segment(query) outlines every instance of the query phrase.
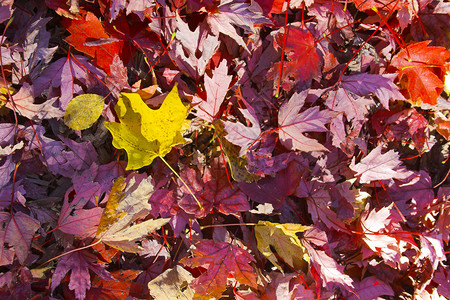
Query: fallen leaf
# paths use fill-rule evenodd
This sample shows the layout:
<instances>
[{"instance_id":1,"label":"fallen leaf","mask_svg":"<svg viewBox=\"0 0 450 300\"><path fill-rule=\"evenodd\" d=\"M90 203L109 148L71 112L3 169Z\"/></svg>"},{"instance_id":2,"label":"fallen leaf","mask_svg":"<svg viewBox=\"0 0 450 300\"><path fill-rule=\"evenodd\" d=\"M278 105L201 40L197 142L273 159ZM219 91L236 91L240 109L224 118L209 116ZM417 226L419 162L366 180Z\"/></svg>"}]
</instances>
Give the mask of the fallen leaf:
<instances>
[{"instance_id":1,"label":"fallen leaf","mask_svg":"<svg viewBox=\"0 0 450 300\"><path fill-rule=\"evenodd\" d=\"M94 94L82 94L72 99L67 106L65 112L64 119L64 123L69 127L75 130L83 130L88 128L94 124L100 116L103 110L104 102L104 97Z\"/></svg>"},{"instance_id":2,"label":"fallen leaf","mask_svg":"<svg viewBox=\"0 0 450 300\"><path fill-rule=\"evenodd\" d=\"M142 271L136 270L121 270L112 271L111 274L114 278L114 280L108 279L103 278L99 276L95 276L91 281L91 285L90 289L86 292L86 300L110 299L119 300L124 300L129 297L133 281Z\"/></svg>"},{"instance_id":3,"label":"fallen leaf","mask_svg":"<svg viewBox=\"0 0 450 300\"><path fill-rule=\"evenodd\" d=\"M218 67L213 70L213 77L205 76L205 87L207 98L205 102L201 99L196 100L199 102L197 113L197 116L207 121L212 122L218 117L217 115L228 91L229 85L232 79L232 76L228 75L228 68L226 60L222 60Z\"/></svg>"},{"instance_id":4,"label":"fallen leaf","mask_svg":"<svg viewBox=\"0 0 450 300\"><path fill-rule=\"evenodd\" d=\"M281 106L278 113L279 135L282 144L289 149L304 151L327 151L327 149L320 143L316 140L305 136L304 132L320 132L327 131L325 124L330 122L331 118L330 112L325 110L320 111L318 106L316 106L309 108L305 111L299 113L299 111L303 106L308 95L308 91L302 91L304 92L294 94L289 101Z\"/></svg>"},{"instance_id":5,"label":"fallen leaf","mask_svg":"<svg viewBox=\"0 0 450 300\"><path fill-rule=\"evenodd\" d=\"M306 271L309 258L307 252L296 233L303 232L311 227L298 224L284 223L286 224L273 223L266 221L259 221L255 229L255 234L257 242L257 246L261 253L271 262L284 274L283 268L279 265L277 256L284 260L284 262L296 270L301 270ZM274 249L277 255L276 256L272 249Z\"/></svg>"},{"instance_id":6,"label":"fallen leaf","mask_svg":"<svg viewBox=\"0 0 450 300\"><path fill-rule=\"evenodd\" d=\"M400 82L403 83L403 87L409 92L409 101L416 106L422 103L433 105L437 104L437 99L444 87L443 79L444 75L444 65L450 58L450 52L443 47L429 47L430 40L425 42L414 43L401 50L393 59L391 65L398 70Z\"/></svg>"},{"instance_id":7,"label":"fallen leaf","mask_svg":"<svg viewBox=\"0 0 450 300\"><path fill-rule=\"evenodd\" d=\"M310 32L293 26L289 26L285 37L284 32L280 31L276 36L274 40L275 47L282 49L284 47L287 60L283 64L283 68L281 82L281 86L288 91L296 84L302 83L300 84L310 85L313 78L320 75L322 66L321 60L315 45L314 37ZM281 65L281 62L275 62L268 76L274 78L274 84L278 85Z\"/></svg>"},{"instance_id":8,"label":"fallen leaf","mask_svg":"<svg viewBox=\"0 0 450 300\"><path fill-rule=\"evenodd\" d=\"M412 173L408 171L403 167L398 155L395 151L391 150L383 154L381 152L382 146L381 144L374 149L357 164L355 164L353 160L349 168L356 172L356 176L360 176L360 183L368 183L372 181L392 179L392 178L403 179L411 175Z\"/></svg>"},{"instance_id":9,"label":"fallen leaf","mask_svg":"<svg viewBox=\"0 0 450 300\"><path fill-rule=\"evenodd\" d=\"M123 41L113 38L106 32L101 21L92 13L88 12L84 19L74 20L76 19L66 19L61 22L71 34L70 36L65 39L66 42L73 46L78 50L94 58L94 64L103 69L108 74L110 74L110 67L113 63L114 57L120 53L124 43Z\"/></svg>"},{"instance_id":10,"label":"fallen leaf","mask_svg":"<svg viewBox=\"0 0 450 300\"><path fill-rule=\"evenodd\" d=\"M194 295L194 291L192 289L189 285L195 278L185 269L178 265L173 268L165 271L157 277L152 280L148 283L148 287L151 295L154 299L162 300L183 299L193 299Z\"/></svg>"},{"instance_id":11,"label":"fallen leaf","mask_svg":"<svg viewBox=\"0 0 450 300\"><path fill-rule=\"evenodd\" d=\"M7 265L13 263L13 256L16 256L20 264L24 264L29 254L32 239L35 233L40 227L40 223L32 217L27 215L22 212L13 213L5 212L0 212L0 242L2 246L0 253L0 265Z\"/></svg>"},{"instance_id":12,"label":"fallen leaf","mask_svg":"<svg viewBox=\"0 0 450 300\"><path fill-rule=\"evenodd\" d=\"M43 103L39 104L35 104L34 101L35 99L33 95L33 87L28 84L29 83L24 83L20 90L16 94L12 96L12 100L8 101L5 106L15 111L19 114L32 120L39 120L44 119L59 118L64 115L63 111L53 105L57 99L56 97L48 100Z\"/></svg>"},{"instance_id":13,"label":"fallen leaf","mask_svg":"<svg viewBox=\"0 0 450 300\"><path fill-rule=\"evenodd\" d=\"M151 209L151 205L147 202L153 191L153 186L150 182L150 178L144 179L138 184L133 177L127 185L123 177L119 177L114 184L111 190L110 195L99 224L96 236L97 239L101 239L104 243L119 250L127 252L138 253L144 249L135 242L169 222L170 218L162 219L151 219L132 225L132 223L139 219L147 216Z\"/></svg>"},{"instance_id":14,"label":"fallen leaf","mask_svg":"<svg viewBox=\"0 0 450 300\"><path fill-rule=\"evenodd\" d=\"M136 169L149 165L158 156L162 157L171 151L173 146L183 143L184 139L180 132L185 122L187 109L183 104L179 96L176 84L171 92L167 95L162 105L158 110L152 110L144 103L139 95L135 93L122 93L115 108L120 123L105 122L105 126L111 133L113 137L113 145L119 149L126 149L128 156L128 161L127 170Z\"/></svg>"},{"instance_id":15,"label":"fallen leaf","mask_svg":"<svg viewBox=\"0 0 450 300\"><path fill-rule=\"evenodd\" d=\"M247 251L237 246L223 242L215 242L211 240L199 240L191 250L192 258L185 257L181 259L180 264L193 268L198 267L202 267L207 270L197 278L192 281L190 285L195 291L195 299L202 299L220 298L227 286L227 278L232 277L240 283L256 288L257 286L257 276L250 263L255 261L252 255Z\"/></svg>"},{"instance_id":16,"label":"fallen leaf","mask_svg":"<svg viewBox=\"0 0 450 300\"><path fill-rule=\"evenodd\" d=\"M74 291L76 299L85 299L87 290L91 289L91 283L89 271L90 270L94 271L99 276L107 280L114 280L110 273L105 269L105 265L96 263L97 259L94 255L86 250L77 250L79 251L70 252L60 258L52 277L50 288L52 293L69 271L71 272L70 276L69 289Z\"/></svg>"}]
</instances>

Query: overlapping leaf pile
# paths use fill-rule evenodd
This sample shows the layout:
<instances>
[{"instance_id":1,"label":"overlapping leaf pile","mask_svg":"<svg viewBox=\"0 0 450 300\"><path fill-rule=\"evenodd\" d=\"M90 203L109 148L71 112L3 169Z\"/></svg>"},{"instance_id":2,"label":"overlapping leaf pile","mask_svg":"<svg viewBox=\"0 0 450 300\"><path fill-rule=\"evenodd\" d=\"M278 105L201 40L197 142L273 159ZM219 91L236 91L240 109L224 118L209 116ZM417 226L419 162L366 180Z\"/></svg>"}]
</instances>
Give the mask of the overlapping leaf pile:
<instances>
[{"instance_id":1,"label":"overlapping leaf pile","mask_svg":"<svg viewBox=\"0 0 450 300\"><path fill-rule=\"evenodd\" d=\"M224 297L242 299L450 299L448 259L450 232L450 101L449 2L435 0L362 1L182 0L7 0L0 3L1 40L0 123L0 298L105 299L207 299Z\"/></svg>"}]
</instances>

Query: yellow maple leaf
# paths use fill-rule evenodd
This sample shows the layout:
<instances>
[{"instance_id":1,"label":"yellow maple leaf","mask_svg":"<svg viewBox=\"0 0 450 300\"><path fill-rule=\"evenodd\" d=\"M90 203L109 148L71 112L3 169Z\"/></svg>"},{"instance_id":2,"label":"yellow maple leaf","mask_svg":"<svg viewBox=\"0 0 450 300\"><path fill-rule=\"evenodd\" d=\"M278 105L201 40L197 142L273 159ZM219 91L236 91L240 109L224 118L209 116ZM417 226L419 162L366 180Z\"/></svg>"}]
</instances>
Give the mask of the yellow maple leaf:
<instances>
[{"instance_id":1,"label":"yellow maple leaf","mask_svg":"<svg viewBox=\"0 0 450 300\"><path fill-rule=\"evenodd\" d=\"M150 177L143 180L138 184L134 183L136 179L132 178L127 185L123 177L119 177L114 183L109 196L108 201L103 213L97 230L96 237L106 244L122 251L136 253L143 249L136 242L143 238L148 234L158 229L169 222L170 218L150 219L137 224L133 224L137 219L146 217L151 209L151 205L147 202L153 190L153 186L150 181Z\"/></svg>"},{"instance_id":2,"label":"yellow maple leaf","mask_svg":"<svg viewBox=\"0 0 450 300\"><path fill-rule=\"evenodd\" d=\"M271 247L275 250L278 256L286 263L297 270L306 270L307 264L309 261L309 257L307 252L296 233L299 232L303 232L311 227L298 224L288 223L282 224L276 223L272 223L268 221L259 221L255 228L255 233L257 241L257 246L260 252L284 274L282 267L278 263L277 257L272 250Z\"/></svg>"},{"instance_id":3,"label":"yellow maple leaf","mask_svg":"<svg viewBox=\"0 0 450 300\"><path fill-rule=\"evenodd\" d=\"M186 122L187 108L183 105L179 96L176 84L171 92L167 95L163 103L159 109L155 110L148 107L137 93L121 93L115 108L120 123L105 122L105 126L112 134L114 147L121 149L125 149L128 155L128 161L127 170L136 169L149 165L158 156L162 157L171 151L173 146L184 143L184 139L181 133L182 128Z\"/></svg>"}]
</instances>

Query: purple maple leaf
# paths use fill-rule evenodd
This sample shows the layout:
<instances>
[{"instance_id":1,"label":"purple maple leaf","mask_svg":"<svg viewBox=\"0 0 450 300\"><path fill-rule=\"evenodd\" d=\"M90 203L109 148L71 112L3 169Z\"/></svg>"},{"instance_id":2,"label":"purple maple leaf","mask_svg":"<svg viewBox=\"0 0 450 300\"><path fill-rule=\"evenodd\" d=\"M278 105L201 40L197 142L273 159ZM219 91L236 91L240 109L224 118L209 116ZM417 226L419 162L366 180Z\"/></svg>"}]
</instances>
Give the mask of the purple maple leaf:
<instances>
[{"instance_id":1,"label":"purple maple leaf","mask_svg":"<svg viewBox=\"0 0 450 300\"><path fill-rule=\"evenodd\" d=\"M0 23L1 23L10 18L12 13L11 8L13 4L14 0L5 0L1 2L0 7Z\"/></svg>"},{"instance_id":2,"label":"purple maple leaf","mask_svg":"<svg viewBox=\"0 0 450 300\"><path fill-rule=\"evenodd\" d=\"M375 104L373 100L362 97L355 96L350 92L340 87L337 91L330 92L328 97L326 101L326 104L331 110L342 113L345 115L348 121L353 121L351 120L359 121L364 120L368 112L369 107Z\"/></svg>"},{"instance_id":3,"label":"purple maple leaf","mask_svg":"<svg viewBox=\"0 0 450 300\"><path fill-rule=\"evenodd\" d=\"M279 135L281 143L288 149L304 151L328 151L325 147L316 140L305 136L304 132L323 132L328 130L325 125L331 121L331 115L329 111L320 111L318 106L310 108L300 113L298 112L303 106L308 95L308 91L304 91L299 94L297 93L292 96L289 101L281 106L278 113Z\"/></svg>"},{"instance_id":4,"label":"purple maple leaf","mask_svg":"<svg viewBox=\"0 0 450 300\"><path fill-rule=\"evenodd\" d=\"M53 140L44 136L43 137L42 129L38 134L42 146L44 159L50 171L55 174L59 174L70 178L78 171L89 169L92 164L97 161L97 154L94 148L90 142L84 142L78 143L68 138L60 137L63 142ZM70 148L70 150L66 150L65 144Z\"/></svg>"},{"instance_id":5,"label":"purple maple leaf","mask_svg":"<svg viewBox=\"0 0 450 300\"><path fill-rule=\"evenodd\" d=\"M33 81L34 95L35 97L39 97L45 90L48 90L48 98L60 96L60 107L63 111L73 97L73 94L79 94L84 93L83 86L88 87L91 87L99 81L95 78L105 78L105 73L91 64L86 57L76 55L59 59L46 68L43 72L37 79ZM79 84L82 83L83 87Z\"/></svg>"},{"instance_id":6,"label":"purple maple leaf","mask_svg":"<svg viewBox=\"0 0 450 300\"><path fill-rule=\"evenodd\" d=\"M375 94L385 109L389 109L389 100L402 100L407 101L404 97L400 92L394 81L398 74L385 74L383 75L364 73L347 76L343 76L341 83L342 87L346 90L351 92L354 94L362 97L371 94Z\"/></svg>"},{"instance_id":7,"label":"purple maple leaf","mask_svg":"<svg viewBox=\"0 0 450 300\"><path fill-rule=\"evenodd\" d=\"M349 293L349 300L370 299L377 299L381 296L393 296L395 295L390 285L382 281L374 276L364 278L361 282L355 282L355 291L356 295Z\"/></svg>"},{"instance_id":8,"label":"purple maple leaf","mask_svg":"<svg viewBox=\"0 0 450 300\"><path fill-rule=\"evenodd\" d=\"M30 245L35 232L40 227L40 223L32 217L20 212L14 213L4 212L0 212L0 222L1 226L0 235L0 243L2 246L0 250L0 265L4 265L12 263L13 255L17 256L19 263L23 265L29 254Z\"/></svg>"},{"instance_id":9,"label":"purple maple leaf","mask_svg":"<svg viewBox=\"0 0 450 300\"><path fill-rule=\"evenodd\" d=\"M86 291L90 289L91 285L89 270L93 271L104 280L115 280L108 271L105 270L105 265L96 264L97 258L86 250L78 250L80 251L75 251L61 257L53 275L51 283L51 291L53 292L55 288L59 285L61 281L65 276L67 272L71 271L69 286L69 289L74 291L76 299L85 299Z\"/></svg>"},{"instance_id":10,"label":"purple maple leaf","mask_svg":"<svg viewBox=\"0 0 450 300\"><path fill-rule=\"evenodd\" d=\"M422 170L417 172L416 172L405 180L400 181L392 180L388 186L387 191L389 195L389 200L394 201L405 216L409 216L413 214L416 214L425 209L430 205L431 205L434 199L434 194L432 182L429 174Z\"/></svg>"},{"instance_id":11,"label":"purple maple leaf","mask_svg":"<svg viewBox=\"0 0 450 300\"><path fill-rule=\"evenodd\" d=\"M221 33L233 39L247 51L249 51L242 37L237 32L233 25L242 28L247 33L256 33L254 26L260 24L269 24L271 23L269 19L263 16L261 7L255 3L250 5L244 2L228 0L222 0L220 5L218 7L218 12L213 14L209 14L207 18L207 22L209 25L212 33L217 37Z\"/></svg>"}]
</instances>

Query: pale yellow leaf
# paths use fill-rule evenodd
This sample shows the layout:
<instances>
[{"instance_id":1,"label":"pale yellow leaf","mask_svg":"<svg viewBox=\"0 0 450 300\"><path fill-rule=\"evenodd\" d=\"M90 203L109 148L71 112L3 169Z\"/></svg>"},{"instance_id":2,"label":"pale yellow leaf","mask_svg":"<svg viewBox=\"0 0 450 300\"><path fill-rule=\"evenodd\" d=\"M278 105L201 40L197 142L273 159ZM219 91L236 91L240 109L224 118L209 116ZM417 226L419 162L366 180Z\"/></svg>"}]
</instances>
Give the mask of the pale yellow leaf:
<instances>
[{"instance_id":1,"label":"pale yellow leaf","mask_svg":"<svg viewBox=\"0 0 450 300\"><path fill-rule=\"evenodd\" d=\"M167 270L152 280L148 283L148 287L151 295L154 299L163 300L181 299L185 300L189 300L193 299L194 295L194 291L188 286L194 279L190 272L189 272L182 267L178 265L173 268Z\"/></svg>"},{"instance_id":2,"label":"pale yellow leaf","mask_svg":"<svg viewBox=\"0 0 450 300\"><path fill-rule=\"evenodd\" d=\"M255 233L257 241L257 246L261 253L284 274L283 270L279 263L277 257L273 252L271 248L275 250L277 255L283 259L285 263L297 270L306 270L307 264L309 261L308 253L302 244L296 233L305 231L311 227L298 224L286 223L285 224L273 223L266 221L259 221L255 228Z\"/></svg>"},{"instance_id":3,"label":"pale yellow leaf","mask_svg":"<svg viewBox=\"0 0 450 300\"><path fill-rule=\"evenodd\" d=\"M133 224L137 219L146 217L152 208L148 201L153 192L153 188L150 177L142 180L139 184L135 182L134 176L127 185L124 178L119 177L114 184L111 190L106 207L101 218L97 231L96 238L100 239L105 243L122 251L137 253L143 249L136 242L144 237L148 234L158 229L171 219L164 219L148 220L137 224Z\"/></svg>"}]
</instances>

